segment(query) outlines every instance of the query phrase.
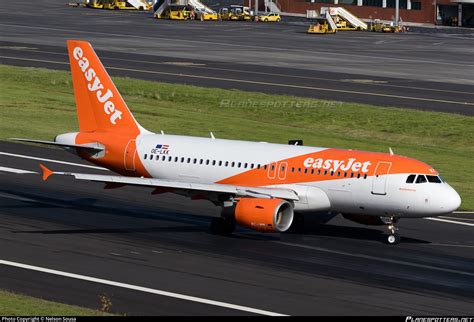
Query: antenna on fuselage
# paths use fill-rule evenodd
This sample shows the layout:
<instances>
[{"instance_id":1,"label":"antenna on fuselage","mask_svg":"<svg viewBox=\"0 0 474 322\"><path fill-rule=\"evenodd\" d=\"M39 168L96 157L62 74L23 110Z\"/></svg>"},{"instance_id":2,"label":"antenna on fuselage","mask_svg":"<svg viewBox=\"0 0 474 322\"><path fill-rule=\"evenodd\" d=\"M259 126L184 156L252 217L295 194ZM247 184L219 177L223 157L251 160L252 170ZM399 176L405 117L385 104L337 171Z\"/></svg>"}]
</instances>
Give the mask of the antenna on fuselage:
<instances>
[{"instance_id":1,"label":"antenna on fuselage","mask_svg":"<svg viewBox=\"0 0 474 322\"><path fill-rule=\"evenodd\" d=\"M390 155L394 155L394 153L391 148L392 147L389 147L389 151Z\"/></svg>"},{"instance_id":2,"label":"antenna on fuselage","mask_svg":"<svg viewBox=\"0 0 474 322\"><path fill-rule=\"evenodd\" d=\"M210 132L211 139L215 139L215 137L213 133L214 132Z\"/></svg>"},{"instance_id":3,"label":"antenna on fuselage","mask_svg":"<svg viewBox=\"0 0 474 322\"><path fill-rule=\"evenodd\" d=\"M161 135L164 135L165 134L163 130L161 130Z\"/></svg>"}]
</instances>

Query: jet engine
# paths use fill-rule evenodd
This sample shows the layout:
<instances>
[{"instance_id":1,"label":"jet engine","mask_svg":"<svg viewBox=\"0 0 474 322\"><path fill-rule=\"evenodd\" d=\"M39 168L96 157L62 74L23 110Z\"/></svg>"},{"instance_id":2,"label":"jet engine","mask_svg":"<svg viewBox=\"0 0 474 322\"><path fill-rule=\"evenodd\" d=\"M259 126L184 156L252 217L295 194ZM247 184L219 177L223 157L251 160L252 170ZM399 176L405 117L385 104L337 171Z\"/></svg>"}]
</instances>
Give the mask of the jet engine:
<instances>
[{"instance_id":1,"label":"jet engine","mask_svg":"<svg viewBox=\"0 0 474 322\"><path fill-rule=\"evenodd\" d=\"M287 201L280 199L247 198L241 198L237 203L235 209L235 220L238 225L261 232L285 232L291 225L293 220L294 212L293 205Z\"/></svg>"},{"instance_id":2,"label":"jet engine","mask_svg":"<svg viewBox=\"0 0 474 322\"><path fill-rule=\"evenodd\" d=\"M358 214L342 214L344 218L360 224L369 225L387 225L378 216L374 216Z\"/></svg>"}]
</instances>

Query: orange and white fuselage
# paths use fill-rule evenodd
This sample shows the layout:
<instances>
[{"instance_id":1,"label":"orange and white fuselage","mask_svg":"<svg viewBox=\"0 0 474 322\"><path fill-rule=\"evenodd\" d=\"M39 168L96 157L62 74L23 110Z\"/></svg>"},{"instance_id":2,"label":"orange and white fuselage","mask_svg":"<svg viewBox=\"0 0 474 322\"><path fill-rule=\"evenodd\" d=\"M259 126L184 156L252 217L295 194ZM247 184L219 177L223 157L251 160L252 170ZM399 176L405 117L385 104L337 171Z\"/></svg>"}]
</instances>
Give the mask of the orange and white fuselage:
<instances>
[{"instance_id":1,"label":"orange and white fuselage","mask_svg":"<svg viewBox=\"0 0 474 322\"><path fill-rule=\"evenodd\" d=\"M425 163L406 157L390 154L337 149L196 137L158 134L147 131L135 120L90 44L86 42L70 40L68 46L80 132L60 134L50 143L68 148L87 160L121 174L111 176L65 173L60 174L73 175L76 179L103 182L108 188L132 185L155 188L154 193L173 192L189 196L194 199L207 199L224 208L233 209L222 217L231 220L230 228L235 223L260 231L286 231L292 223L294 213L328 211L351 216L365 216L389 219L385 221L394 234L393 224L397 218L433 216L450 213L459 207L461 201L457 192L439 177L437 171ZM45 179L53 173L43 166Z\"/></svg>"}]
</instances>

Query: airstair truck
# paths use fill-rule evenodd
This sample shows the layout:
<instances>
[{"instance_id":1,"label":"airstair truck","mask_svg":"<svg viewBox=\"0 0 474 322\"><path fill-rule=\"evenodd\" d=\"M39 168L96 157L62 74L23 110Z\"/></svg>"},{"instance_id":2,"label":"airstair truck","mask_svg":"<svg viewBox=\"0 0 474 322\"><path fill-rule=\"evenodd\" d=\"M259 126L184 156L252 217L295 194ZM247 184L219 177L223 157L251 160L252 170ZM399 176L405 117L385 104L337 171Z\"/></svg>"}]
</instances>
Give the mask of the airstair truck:
<instances>
[{"instance_id":1,"label":"airstair truck","mask_svg":"<svg viewBox=\"0 0 474 322\"><path fill-rule=\"evenodd\" d=\"M174 19L173 17L184 17L187 19L180 19L183 20L189 19L208 20L218 20L218 14L214 11L197 0L159 0L153 5L154 15L157 18L165 18ZM175 11L182 11L181 13Z\"/></svg>"},{"instance_id":2,"label":"airstair truck","mask_svg":"<svg viewBox=\"0 0 474 322\"><path fill-rule=\"evenodd\" d=\"M362 20L343 7L322 7L320 12L322 16L328 13L332 18L336 25L338 30L368 30L368 25Z\"/></svg>"}]
</instances>

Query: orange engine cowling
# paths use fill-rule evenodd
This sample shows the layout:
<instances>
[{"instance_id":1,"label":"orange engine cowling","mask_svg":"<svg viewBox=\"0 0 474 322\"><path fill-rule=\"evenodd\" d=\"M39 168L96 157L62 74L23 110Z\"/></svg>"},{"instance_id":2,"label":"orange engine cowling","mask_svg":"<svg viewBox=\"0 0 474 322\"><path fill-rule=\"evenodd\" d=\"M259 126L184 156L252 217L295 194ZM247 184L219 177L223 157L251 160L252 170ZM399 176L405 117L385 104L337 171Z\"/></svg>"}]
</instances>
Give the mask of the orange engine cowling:
<instances>
[{"instance_id":1,"label":"orange engine cowling","mask_svg":"<svg viewBox=\"0 0 474 322\"><path fill-rule=\"evenodd\" d=\"M235 219L237 224L261 232L284 232L289 228L293 220L294 211L293 210L293 206L287 201L280 199L243 198L241 198L237 203L235 210Z\"/></svg>"}]
</instances>

